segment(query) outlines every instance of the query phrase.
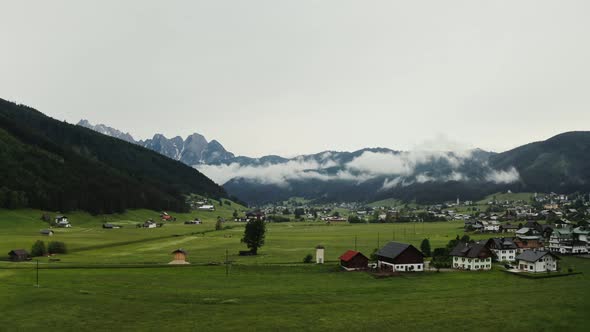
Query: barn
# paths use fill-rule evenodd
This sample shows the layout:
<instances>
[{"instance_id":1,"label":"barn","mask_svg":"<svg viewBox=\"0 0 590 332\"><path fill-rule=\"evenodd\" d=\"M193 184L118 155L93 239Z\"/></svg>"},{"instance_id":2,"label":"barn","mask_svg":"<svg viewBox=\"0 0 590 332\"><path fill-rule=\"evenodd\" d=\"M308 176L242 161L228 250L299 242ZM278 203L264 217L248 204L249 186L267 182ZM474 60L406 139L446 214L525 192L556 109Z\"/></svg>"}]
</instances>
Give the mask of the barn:
<instances>
[{"instance_id":1,"label":"barn","mask_svg":"<svg viewBox=\"0 0 590 332\"><path fill-rule=\"evenodd\" d=\"M10 251L8 254L10 260L14 262L23 261L27 260L29 257L29 255L27 251L23 249L17 249Z\"/></svg>"},{"instance_id":2,"label":"barn","mask_svg":"<svg viewBox=\"0 0 590 332\"><path fill-rule=\"evenodd\" d=\"M367 269L369 260L366 256L361 253L353 250L349 250L339 257L341 267L347 271L362 270Z\"/></svg>"},{"instance_id":3,"label":"barn","mask_svg":"<svg viewBox=\"0 0 590 332\"><path fill-rule=\"evenodd\" d=\"M412 245L396 242L390 242L377 252L378 267L384 270L389 270L395 272L405 272L424 271L424 255Z\"/></svg>"}]
</instances>

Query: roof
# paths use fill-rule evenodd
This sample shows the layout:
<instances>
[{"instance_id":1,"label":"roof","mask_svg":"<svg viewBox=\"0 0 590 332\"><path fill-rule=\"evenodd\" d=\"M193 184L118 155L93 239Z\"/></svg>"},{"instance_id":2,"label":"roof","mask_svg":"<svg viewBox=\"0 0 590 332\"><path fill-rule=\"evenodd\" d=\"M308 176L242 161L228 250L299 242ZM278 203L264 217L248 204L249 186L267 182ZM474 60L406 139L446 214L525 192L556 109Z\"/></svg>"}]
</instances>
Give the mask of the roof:
<instances>
[{"instance_id":1,"label":"roof","mask_svg":"<svg viewBox=\"0 0 590 332\"><path fill-rule=\"evenodd\" d=\"M366 258L363 254L357 251L351 250L349 250L339 257L340 260L347 262L353 259L355 256L360 255Z\"/></svg>"},{"instance_id":2,"label":"roof","mask_svg":"<svg viewBox=\"0 0 590 332\"><path fill-rule=\"evenodd\" d=\"M511 249L517 249L517 247L514 242L512 238L491 238L490 240L494 242L496 249L502 250Z\"/></svg>"},{"instance_id":3,"label":"roof","mask_svg":"<svg viewBox=\"0 0 590 332\"><path fill-rule=\"evenodd\" d=\"M453 249L450 253L450 256L455 256L471 258L477 258L484 257L486 258L491 256L490 252L485 245L485 243L459 243Z\"/></svg>"},{"instance_id":4,"label":"roof","mask_svg":"<svg viewBox=\"0 0 590 332\"><path fill-rule=\"evenodd\" d=\"M517 256L516 255L516 260L521 260L529 262L535 262L547 255L552 255L555 259L559 259L556 255L550 252L546 251L542 251L526 250L521 254Z\"/></svg>"},{"instance_id":5,"label":"roof","mask_svg":"<svg viewBox=\"0 0 590 332\"><path fill-rule=\"evenodd\" d=\"M172 252L172 254L178 253L182 253L186 255L188 253L181 248L179 248Z\"/></svg>"},{"instance_id":6,"label":"roof","mask_svg":"<svg viewBox=\"0 0 590 332\"><path fill-rule=\"evenodd\" d=\"M316 249L324 249L326 248L322 245L318 245L317 244Z\"/></svg>"},{"instance_id":7,"label":"roof","mask_svg":"<svg viewBox=\"0 0 590 332\"><path fill-rule=\"evenodd\" d=\"M382 248L377 252L377 255L380 256L389 258L394 259L410 247L414 247L410 245L402 243L394 242L390 242ZM420 254L424 255L421 252L416 249Z\"/></svg>"},{"instance_id":8,"label":"roof","mask_svg":"<svg viewBox=\"0 0 590 332\"><path fill-rule=\"evenodd\" d=\"M22 249L14 249L16 250L12 250L8 253L9 255L14 254L18 256L23 255L24 255L28 256L28 252L26 250Z\"/></svg>"},{"instance_id":9,"label":"roof","mask_svg":"<svg viewBox=\"0 0 590 332\"><path fill-rule=\"evenodd\" d=\"M51 230L44 229L46 230L41 230L40 233L43 234L48 234L53 233L53 231Z\"/></svg>"}]
</instances>

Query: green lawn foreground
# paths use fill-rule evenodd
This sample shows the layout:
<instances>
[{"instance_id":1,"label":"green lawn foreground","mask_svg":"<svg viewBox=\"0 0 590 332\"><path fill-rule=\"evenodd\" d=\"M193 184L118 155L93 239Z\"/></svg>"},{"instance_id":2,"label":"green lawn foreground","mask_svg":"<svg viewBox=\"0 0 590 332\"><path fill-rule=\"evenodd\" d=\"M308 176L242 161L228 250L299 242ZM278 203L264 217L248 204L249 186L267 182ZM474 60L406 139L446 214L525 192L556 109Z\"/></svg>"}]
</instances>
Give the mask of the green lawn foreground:
<instances>
[{"instance_id":1,"label":"green lawn foreground","mask_svg":"<svg viewBox=\"0 0 590 332\"><path fill-rule=\"evenodd\" d=\"M184 331L259 330L320 331L335 330L358 331L376 329L410 331L440 330L513 331L524 329L546 331L565 329L569 331L585 331L589 322L588 310L590 261L574 258L564 258L565 264L573 264L585 274L567 277L535 280L516 277L500 271L482 272L459 272L410 274L399 277L376 279L364 272L339 272L335 265L265 266L232 266L228 277L223 266L196 266L176 268L104 269L78 269L40 270L40 288L35 288L35 269L0 269L0 305L2 330L137 330Z\"/></svg>"}]
</instances>

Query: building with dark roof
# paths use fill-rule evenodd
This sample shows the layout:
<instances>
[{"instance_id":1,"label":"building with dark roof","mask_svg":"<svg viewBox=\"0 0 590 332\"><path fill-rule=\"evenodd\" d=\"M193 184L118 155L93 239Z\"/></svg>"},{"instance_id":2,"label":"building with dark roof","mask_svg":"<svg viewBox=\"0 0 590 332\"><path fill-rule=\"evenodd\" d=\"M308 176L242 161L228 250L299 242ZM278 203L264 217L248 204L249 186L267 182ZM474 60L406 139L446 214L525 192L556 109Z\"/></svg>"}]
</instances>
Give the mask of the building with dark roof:
<instances>
[{"instance_id":1,"label":"building with dark roof","mask_svg":"<svg viewBox=\"0 0 590 332\"><path fill-rule=\"evenodd\" d=\"M493 253L486 245L486 243L458 243L450 253L452 261L452 267L456 269L473 270L489 270L491 269Z\"/></svg>"},{"instance_id":2,"label":"building with dark roof","mask_svg":"<svg viewBox=\"0 0 590 332\"><path fill-rule=\"evenodd\" d=\"M543 251L527 250L522 253L516 257L518 269L528 272L536 273L540 272L553 271L557 271L558 267L557 261L560 259L556 255L551 252L547 251Z\"/></svg>"},{"instance_id":3,"label":"building with dark roof","mask_svg":"<svg viewBox=\"0 0 590 332\"><path fill-rule=\"evenodd\" d=\"M340 261L340 264L342 268L348 271L358 270L362 270L367 269L369 260L366 256L361 253L353 250L349 250L339 257Z\"/></svg>"},{"instance_id":4,"label":"building with dark roof","mask_svg":"<svg viewBox=\"0 0 590 332\"><path fill-rule=\"evenodd\" d=\"M376 253L379 268L396 272L405 272L424 271L424 255L412 245L396 242L390 242Z\"/></svg>"},{"instance_id":5,"label":"building with dark roof","mask_svg":"<svg viewBox=\"0 0 590 332\"><path fill-rule=\"evenodd\" d=\"M54 234L53 230L49 230L45 229L46 230L41 230L40 233L42 235L51 236L55 235Z\"/></svg>"},{"instance_id":6,"label":"building with dark roof","mask_svg":"<svg viewBox=\"0 0 590 332\"><path fill-rule=\"evenodd\" d=\"M493 252L496 260L499 261L510 262L514 262L516 257L518 248L514 242L512 238L490 238L484 245Z\"/></svg>"},{"instance_id":7,"label":"building with dark roof","mask_svg":"<svg viewBox=\"0 0 590 332\"><path fill-rule=\"evenodd\" d=\"M12 250L8 253L9 259L10 260L14 262L24 261L28 259L29 259L29 254L26 250L22 249L14 249L16 250Z\"/></svg>"}]
</instances>

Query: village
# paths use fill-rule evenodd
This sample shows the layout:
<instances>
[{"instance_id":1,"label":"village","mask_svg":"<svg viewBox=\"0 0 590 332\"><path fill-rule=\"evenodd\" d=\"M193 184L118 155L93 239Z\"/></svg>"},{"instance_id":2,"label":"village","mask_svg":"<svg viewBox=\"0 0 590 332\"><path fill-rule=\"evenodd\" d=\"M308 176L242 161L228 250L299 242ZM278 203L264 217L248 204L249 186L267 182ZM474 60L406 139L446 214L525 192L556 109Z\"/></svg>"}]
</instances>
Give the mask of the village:
<instances>
[{"instance_id":1,"label":"village","mask_svg":"<svg viewBox=\"0 0 590 332\"><path fill-rule=\"evenodd\" d=\"M442 246L433 247L427 237L421 240L419 246L397 240L388 242L367 252L363 252L355 247L338 254L338 263L343 271L365 271L393 276L402 273L418 273L436 271L490 271L494 266L511 273L560 273L573 272L560 266L560 257L564 255L586 256L590 250L588 217L590 213L590 203L585 195L561 195L552 194L532 194L529 199L497 199L495 195L490 200L478 202L460 201L424 206L406 204L394 207L345 203L313 206L296 199L281 205L248 209L228 202L216 201L205 198L192 198L191 203L193 210L215 221L215 231L231 228L230 224L248 224L255 221L266 223L309 222L327 225L336 224L384 224L413 225L414 233L419 227L433 223L450 223L463 222L463 234L458 234ZM177 217L163 210L157 218L150 218L133 226L104 221L101 228L114 231L131 226L148 229L165 228L177 222ZM51 226L40 231L39 235L53 238L57 229L72 229L73 225L67 215L59 214L54 217L44 213L40 218ZM8 259L13 262L26 261L40 254L35 245L31 252L21 248L12 249L8 254ZM326 251L333 250L329 245L319 244L315 249L315 264L325 264L334 260L326 258ZM188 250L176 248L170 253L175 257L169 264L189 264ZM66 253L65 244L60 241L52 241L48 247L59 247L60 251L40 251L51 256ZM182 219L181 224L197 226L204 224L200 217ZM225 211L224 216L214 217L218 209ZM249 256L252 252L240 250L240 255ZM512 193L506 193L510 198Z\"/></svg>"}]
</instances>

